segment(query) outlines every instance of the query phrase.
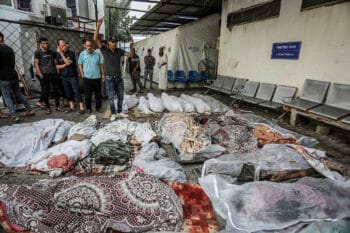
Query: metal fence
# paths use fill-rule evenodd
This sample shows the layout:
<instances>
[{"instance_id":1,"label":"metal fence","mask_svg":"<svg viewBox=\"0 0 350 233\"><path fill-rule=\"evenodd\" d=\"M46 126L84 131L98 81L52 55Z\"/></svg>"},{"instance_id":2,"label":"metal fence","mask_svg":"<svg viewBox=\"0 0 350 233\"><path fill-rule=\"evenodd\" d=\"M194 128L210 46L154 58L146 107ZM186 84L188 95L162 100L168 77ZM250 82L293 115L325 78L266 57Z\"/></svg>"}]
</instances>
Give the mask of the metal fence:
<instances>
[{"instance_id":1,"label":"metal fence","mask_svg":"<svg viewBox=\"0 0 350 233\"><path fill-rule=\"evenodd\" d=\"M90 32L85 32L52 26L38 24L25 22L17 22L9 20L0 19L0 30L4 35L5 43L14 50L16 57L16 64L21 74L24 74L25 79L28 89L32 92L40 92L40 86L37 78L32 79L30 72L30 67L33 60L34 53L37 48L37 42L40 37L44 37L48 38L50 49L56 51L56 40L62 38L69 42L70 48L72 50L77 54L81 49L81 43L84 38L88 39L92 39L93 34Z\"/></svg>"}]
</instances>

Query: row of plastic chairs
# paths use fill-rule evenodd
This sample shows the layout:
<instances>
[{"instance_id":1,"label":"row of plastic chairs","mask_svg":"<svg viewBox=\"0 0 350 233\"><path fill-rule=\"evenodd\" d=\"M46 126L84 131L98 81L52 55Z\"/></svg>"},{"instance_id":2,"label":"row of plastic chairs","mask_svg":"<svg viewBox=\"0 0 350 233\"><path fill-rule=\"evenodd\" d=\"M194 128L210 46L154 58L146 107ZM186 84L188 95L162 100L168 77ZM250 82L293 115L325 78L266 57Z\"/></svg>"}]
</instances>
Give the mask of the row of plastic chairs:
<instances>
[{"instance_id":1,"label":"row of plastic chairs","mask_svg":"<svg viewBox=\"0 0 350 233\"><path fill-rule=\"evenodd\" d=\"M228 76L218 75L217 79L211 85L205 86L208 88L207 92L211 90L217 91L222 93L229 94L234 101L232 102L241 101L247 102L261 106L272 109L278 109L283 107L284 101L290 101L294 96L296 92L297 88L289 86L279 85L249 81L247 79L237 78L232 77Z\"/></svg>"},{"instance_id":2,"label":"row of plastic chairs","mask_svg":"<svg viewBox=\"0 0 350 233\"><path fill-rule=\"evenodd\" d=\"M343 123L350 124L350 85L344 84L333 83L315 80L306 79L303 85L303 87L299 96L295 97L297 89L296 87L249 81L245 79L236 78L228 76L218 75L217 79L212 84L204 87L208 88L207 92L212 90L227 94L235 101L243 101L258 105L272 109L279 109L283 107L286 110L293 109L299 112L310 113L327 118L331 120L340 121Z\"/></svg>"},{"instance_id":3,"label":"row of plastic chairs","mask_svg":"<svg viewBox=\"0 0 350 233\"><path fill-rule=\"evenodd\" d=\"M258 105L272 109L278 109L282 107L285 101L289 101L293 99L295 95L297 88L291 86L279 85L266 83L262 83L250 81L247 81L242 89L230 96L232 98L236 100L240 100L246 102Z\"/></svg>"},{"instance_id":4,"label":"row of plastic chairs","mask_svg":"<svg viewBox=\"0 0 350 233\"><path fill-rule=\"evenodd\" d=\"M291 101L284 103L285 107L301 112L306 113L311 113L320 116L325 117L329 119L337 121L339 120L344 123L350 124L350 85L345 84L333 83L321 81L316 80L306 79L303 85L302 91L299 96Z\"/></svg>"},{"instance_id":5,"label":"row of plastic chairs","mask_svg":"<svg viewBox=\"0 0 350 233\"><path fill-rule=\"evenodd\" d=\"M167 73L167 78L168 82L206 82L208 79L208 77L205 72L198 73L197 71L192 70L188 72L188 77L186 77L185 71L181 70L176 70L175 72L175 76L172 70L168 70Z\"/></svg>"}]
</instances>

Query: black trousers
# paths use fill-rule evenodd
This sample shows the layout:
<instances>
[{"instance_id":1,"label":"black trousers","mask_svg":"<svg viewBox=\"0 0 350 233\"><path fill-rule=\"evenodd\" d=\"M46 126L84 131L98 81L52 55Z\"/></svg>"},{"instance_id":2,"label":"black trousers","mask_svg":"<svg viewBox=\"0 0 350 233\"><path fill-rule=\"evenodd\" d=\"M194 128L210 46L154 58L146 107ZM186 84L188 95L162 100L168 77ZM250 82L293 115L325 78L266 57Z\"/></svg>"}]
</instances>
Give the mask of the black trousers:
<instances>
[{"instance_id":1,"label":"black trousers","mask_svg":"<svg viewBox=\"0 0 350 233\"><path fill-rule=\"evenodd\" d=\"M58 75L56 74L45 74L43 75L42 84L42 90L43 100L47 108L50 109L49 99L50 91L50 84L53 88L55 103L56 107L59 107L59 101L58 82Z\"/></svg>"},{"instance_id":2,"label":"black trousers","mask_svg":"<svg viewBox=\"0 0 350 233\"><path fill-rule=\"evenodd\" d=\"M100 110L102 106L101 87L101 78L97 79L93 79L85 78L84 76L84 84L85 102L86 108L87 110L91 110L91 103L92 93L94 92L95 94L96 110Z\"/></svg>"},{"instance_id":3,"label":"black trousers","mask_svg":"<svg viewBox=\"0 0 350 233\"><path fill-rule=\"evenodd\" d=\"M133 75L132 73L131 76L133 84L133 88L136 92L137 88L137 84L139 86L140 90L143 90L144 88L140 79L140 72L137 72Z\"/></svg>"},{"instance_id":4,"label":"black trousers","mask_svg":"<svg viewBox=\"0 0 350 233\"><path fill-rule=\"evenodd\" d=\"M39 80L39 81L41 92L40 90L40 95L39 102L42 103L44 102L43 93L43 83L42 79L39 79L41 78L37 75L34 76Z\"/></svg>"}]
</instances>

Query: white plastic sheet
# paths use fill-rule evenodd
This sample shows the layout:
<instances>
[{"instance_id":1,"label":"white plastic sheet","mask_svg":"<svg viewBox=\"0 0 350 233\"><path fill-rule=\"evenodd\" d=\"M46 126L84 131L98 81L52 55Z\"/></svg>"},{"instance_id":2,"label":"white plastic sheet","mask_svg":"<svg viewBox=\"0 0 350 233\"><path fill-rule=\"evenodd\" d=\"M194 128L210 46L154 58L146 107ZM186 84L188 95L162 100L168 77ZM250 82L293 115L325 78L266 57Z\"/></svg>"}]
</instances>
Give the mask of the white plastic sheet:
<instances>
[{"instance_id":1,"label":"white plastic sheet","mask_svg":"<svg viewBox=\"0 0 350 233\"><path fill-rule=\"evenodd\" d=\"M340 183L347 186L350 186L350 178L348 177L343 176L339 173L336 171L331 171L327 166L327 165L321 162L320 159L326 157L326 153L323 151L296 145L291 145L292 148L299 152L300 156L301 156L306 160L309 165L313 167L316 171L328 178L332 180Z\"/></svg>"},{"instance_id":2,"label":"white plastic sheet","mask_svg":"<svg viewBox=\"0 0 350 233\"><path fill-rule=\"evenodd\" d=\"M193 94L192 96L196 98L202 99L204 101L210 105L212 112L219 113L224 113L230 110L230 108L229 107L218 100L212 97L207 95Z\"/></svg>"},{"instance_id":3,"label":"white plastic sheet","mask_svg":"<svg viewBox=\"0 0 350 233\"><path fill-rule=\"evenodd\" d=\"M163 92L161 96L162 101L163 101L164 108L170 112L182 112L184 111L181 104L176 96L171 96Z\"/></svg>"},{"instance_id":4,"label":"white plastic sheet","mask_svg":"<svg viewBox=\"0 0 350 233\"><path fill-rule=\"evenodd\" d=\"M78 123L71 127L69 132L68 134L68 138L70 138L74 135L82 135L86 137L87 138L91 138L94 133L96 132L97 120L96 115L91 115L85 120L81 123Z\"/></svg>"},{"instance_id":5,"label":"white plastic sheet","mask_svg":"<svg viewBox=\"0 0 350 233\"><path fill-rule=\"evenodd\" d=\"M151 111L156 112L163 112L165 108L163 104L163 102L161 98L155 97L152 93L148 93L147 95L149 103L150 109Z\"/></svg>"},{"instance_id":6,"label":"white plastic sheet","mask_svg":"<svg viewBox=\"0 0 350 233\"><path fill-rule=\"evenodd\" d=\"M350 220L343 219L345 220L331 221L322 221L307 223L300 223L281 230L265 231L259 231L255 233L349 233L350 231ZM250 233L247 231L243 231L235 229L231 229L229 230L225 230L218 232L221 233Z\"/></svg>"},{"instance_id":7,"label":"white plastic sheet","mask_svg":"<svg viewBox=\"0 0 350 233\"><path fill-rule=\"evenodd\" d=\"M256 181L260 180L260 171L267 171L272 174L285 171L296 171L301 170L312 169L308 162L304 160L294 148L289 145L281 144L266 144L262 149L257 151L253 153L235 153L226 155L213 159L208 160L204 163L203 168L203 176L211 173L216 174L222 174L229 175L236 178L241 174L243 166L246 165L252 165L255 167L255 171L254 180Z\"/></svg>"},{"instance_id":8,"label":"white plastic sheet","mask_svg":"<svg viewBox=\"0 0 350 233\"><path fill-rule=\"evenodd\" d=\"M146 114L150 114L154 113L150 110L150 106L148 101L145 97L141 96L143 97L140 97L139 101L138 108L142 113Z\"/></svg>"},{"instance_id":9,"label":"white plastic sheet","mask_svg":"<svg viewBox=\"0 0 350 233\"><path fill-rule=\"evenodd\" d=\"M70 140L63 143L54 146L46 150L43 150L38 153L38 157L42 159L36 161L32 161L33 163L31 166L32 169L48 172L50 176L55 177L59 176L63 173L73 169L77 161L86 157L90 152L92 145L90 140L77 141L73 140Z\"/></svg>"},{"instance_id":10,"label":"white plastic sheet","mask_svg":"<svg viewBox=\"0 0 350 233\"><path fill-rule=\"evenodd\" d=\"M205 160L217 157L223 154L226 150L225 148L217 144L208 144L210 145L206 146L203 148L197 153L187 153L180 150L179 149L179 154L177 155L178 161L183 161L181 162L190 161L198 162L201 161L205 161Z\"/></svg>"},{"instance_id":11,"label":"white plastic sheet","mask_svg":"<svg viewBox=\"0 0 350 233\"><path fill-rule=\"evenodd\" d=\"M125 143L127 142L128 136L130 136L134 134L138 123L136 122L131 121L127 119L122 119L115 121L108 124L102 128L98 129L98 131L91 137L91 141L93 142L95 146L97 146L101 143L110 140L117 141L121 141Z\"/></svg>"},{"instance_id":12,"label":"white plastic sheet","mask_svg":"<svg viewBox=\"0 0 350 233\"><path fill-rule=\"evenodd\" d=\"M40 159L39 152L47 148L51 143L57 129L64 120L58 119L47 119L45 120L39 121L31 123L20 124L16 124L11 126L5 126L0 128L0 162L9 167L25 166L30 165L32 161Z\"/></svg>"},{"instance_id":13,"label":"white plastic sheet","mask_svg":"<svg viewBox=\"0 0 350 233\"><path fill-rule=\"evenodd\" d=\"M138 156L137 157L137 158L145 161L148 162L152 161L166 157L166 152L163 148L159 148L158 144L154 142L150 143L149 143L142 147Z\"/></svg>"},{"instance_id":14,"label":"white plastic sheet","mask_svg":"<svg viewBox=\"0 0 350 233\"><path fill-rule=\"evenodd\" d=\"M305 136L295 132L285 129L265 118L251 113L241 113L235 112L231 110L227 112L226 111L225 116L232 116L237 117L241 119L243 119L254 125L259 125L264 124L269 126L273 128L273 129L286 137L290 135L298 139L299 144L300 144L307 147L313 147L319 143L318 140L312 137Z\"/></svg>"},{"instance_id":15,"label":"white plastic sheet","mask_svg":"<svg viewBox=\"0 0 350 233\"><path fill-rule=\"evenodd\" d=\"M213 158L208 160L204 162L202 170L202 177L209 174L226 175L228 175L234 178L236 178L241 174L243 166L246 164L257 166L258 162L257 154L253 153L232 153L234 154L229 154L223 155L217 158Z\"/></svg>"},{"instance_id":16,"label":"white plastic sheet","mask_svg":"<svg viewBox=\"0 0 350 233\"><path fill-rule=\"evenodd\" d=\"M137 94L133 95L126 95L125 93L123 101L122 110L123 112L127 112L130 109L138 105L139 100L137 96L135 95ZM116 106L117 106L117 103L118 99L115 99L114 101Z\"/></svg>"},{"instance_id":17,"label":"white plastic sheet","mask_svg":"<svg viewBox=\"0 0 350 233\"><path fill-rule=\"evenodd\" d=\"M178 149L183 140L183 138L187 129L187 126L184 122L180 121L179 122L175 122L167 124L164 126L161 132L162 140L163 143L168 144L172 143Z\"/></svg>"},{"instance_id":18,"label":"white plastic sheet","mask_svg":"<svg viewBox=\"0 0 350 233\"><path fill-rule=\"evenodd\" d=\"M274 230L283 229L301 222L311 222L327 220L337 220L350 217L350 189L338 185L334 182L328 179L304 178L294 183L278 183L263 181L247 183L242 185L235 185L229 184L221 177L214 175L209 175L199 179L201 185L211 200L215 209L220 216L226 220L226 230L235 229L251 232L265 230Z\"/></svg>"},{"instance_id":19,"label":"white plastic sheet","mask_svg":"<svg viewBox=\"0 0 350 233\"><path fill-rule=\"evenodd\" d=\"M202 114L205 113L209 113L211 112L211 108L210 105L205 102L201 99L190 96L189 95L181 94L180 98L181 98L186 101L190 102L191 104L195 106L197 112Z\"/></svg>"},{"instance_id":20,"label":"white plastic sheet","mask_svg":"<svg viewBox=\"0 0 350 233\"><path fill-rule=\"evenodd\" d=\"M141 123L130 121L127 119L121 119L108 124L104 127L100 129L92 136L91 140L96 147L101 143L110 140L116 141L120 141L126 144L130 136L135 136L135 139L144 144L152 140L156 133L152 129L151 124L147 122L145 123Z\"/></svg>"},{"instance_id":21,"label":"white plastic sheet","mask_svg":"<svg viewBox=\"0 0 350 233\"><path fill-rule=\"evenodd\" d=\"M188 113L195 112L195 108L194 105L187 101L181 98L177 98L179 102L180 102L184 112Z\"/></svg>"},{"instance_id":22,"label":"white plastic sheet","mask_svg":"<svg viewBox=\"0 0 350 233\"><path fill-rule=\"evenodd\" d=\"M153 131L150 123L146 122L147 123L138 123L137 127L136 127L134 135L136 140L137 140L143 144L141 145L144 145L152 140L156 135L157 134Z\"/></svg>"},{"instance_id":23,"label":"white plastic sheet","mask_svg":"<svg viewBox=\"0 0 350 233\"><path fill-rule=\"evenodd\" d=\"M154 142L144 146L140 152L139 156L135 160L133 163L133 166L141 168L146 174L152 175L162 180L167 181L171 181L186 182L187 180L186 175L183 168L177 163L170 159L166 157L166 152L155 143Z\"/></svg>"},{"instance_id":24,"label":"white plastic sheet","mask_svg":"<svg viewBox=\"0 0 350 233\"><path fill-rule=\"evenodd\" d=\"M67 139L68 135L69 132L71 128L76 123L69 121L63 121L59 126L56 131L52 140L52 142L56 144L59 143L60 143Z\"/></svg>"}]
</instances>

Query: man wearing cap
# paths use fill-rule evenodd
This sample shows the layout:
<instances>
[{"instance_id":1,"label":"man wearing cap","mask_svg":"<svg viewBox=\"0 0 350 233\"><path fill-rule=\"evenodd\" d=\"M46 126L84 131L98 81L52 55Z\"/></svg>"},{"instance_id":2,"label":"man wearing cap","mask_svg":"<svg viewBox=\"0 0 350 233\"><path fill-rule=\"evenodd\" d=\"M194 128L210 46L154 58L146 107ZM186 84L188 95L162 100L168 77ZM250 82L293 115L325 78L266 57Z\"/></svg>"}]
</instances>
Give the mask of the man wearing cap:
<instances>
[{"instance_id":1,"label":"man wearing cap","mask_svg":"<svg viewBox=\"0 0 350 233\"><path fill-rule=\"evenodd\" d=\"M132 57L134 52L127 52L121 49L116 47L117 39L116 37L110 37L108 41L108 47L103 45L100 40L98 36L99 32L103 20L101 17L97 22L96 30L94 34L93 38L98 48L100 48L104 61L106 76L106 87L111 111L112 115L110 119L112 122L117 118L123 118L128 116L122 112L122 108L124 91L124 83L121 74L121 57L123 56ZM117 111L114 103L114 92L115 90L118 98ZM133 43L130 43L130 47L131 51L133 47Z\"/></svg>"}]
</instances>

